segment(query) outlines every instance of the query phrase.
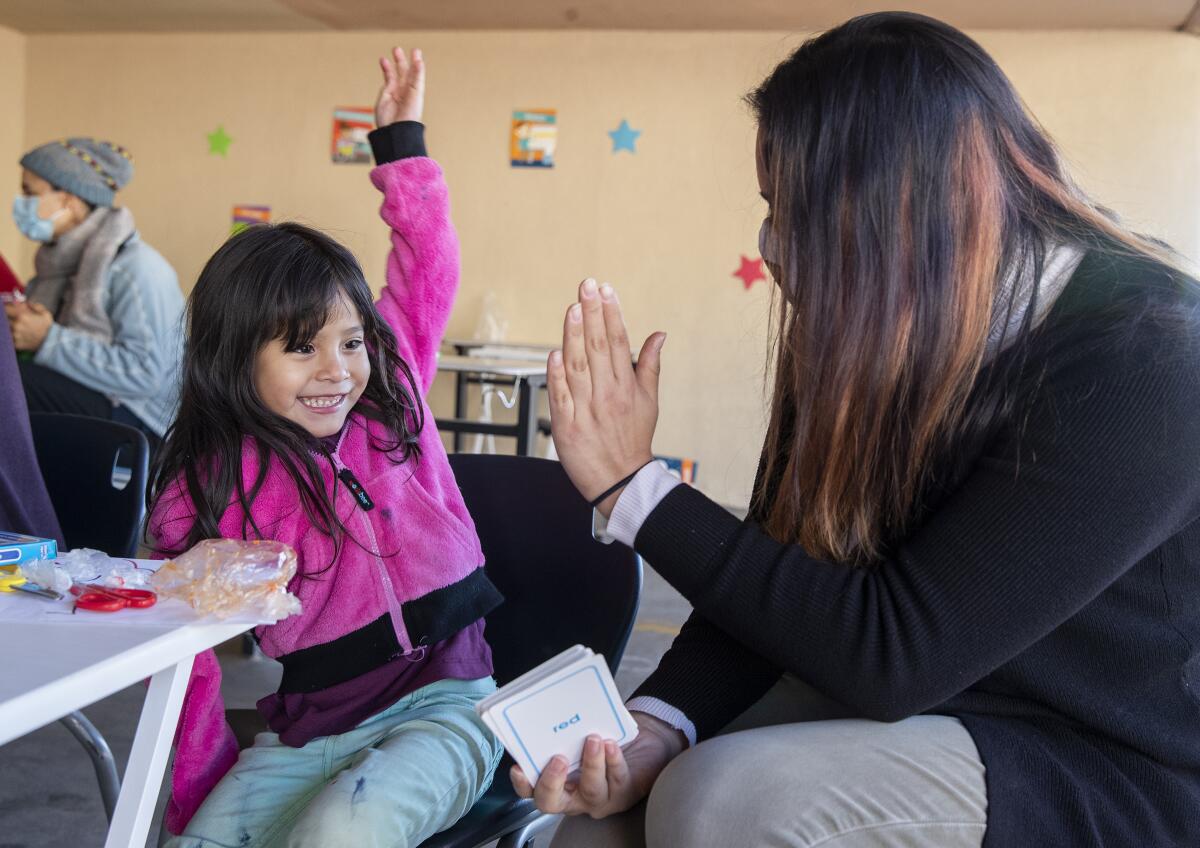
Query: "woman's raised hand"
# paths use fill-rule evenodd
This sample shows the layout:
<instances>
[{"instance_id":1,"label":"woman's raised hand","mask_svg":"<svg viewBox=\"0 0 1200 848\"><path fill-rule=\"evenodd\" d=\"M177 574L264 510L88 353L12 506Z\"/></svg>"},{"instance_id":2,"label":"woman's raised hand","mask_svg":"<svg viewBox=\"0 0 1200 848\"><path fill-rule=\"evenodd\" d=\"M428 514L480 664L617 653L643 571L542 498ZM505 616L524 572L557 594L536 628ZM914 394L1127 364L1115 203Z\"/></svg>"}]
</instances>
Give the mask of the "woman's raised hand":
<instances>
[{"instance_id":1,"label":"woman's raised hand","mask_svg":"<svg viewBox=\"0 0 1200 848\"><path fill-rule=\"evenodd\" d=\"M538 808L546 813L571 815L586 814L594 818L601 818L628 810L648 795L655 780L668 763L684 749L685 741L682 733L659 719L634 711L633 715L639 727L639 734L624 750L611 740L603 741L594 736L586 739L580 771L568 781L567 761L561 756L554 757L542 772L536 784L532 786L519 766L512 766L510 777L517 794L524 798L533 798Z\"/></svg>"},{"instance_id":2,"label":"woman's raised hand","mask_svg":"<svg viewBox=\"0 0 1200 848\"><path fill-rule=\"evenodd\" d=\"M421 50L414 49L410 60L401 47L394 47L391 57L380 57L384 81L379 93L375 109L376 127L383 127L399 121L422 121L425 84L425 67Z\"/></svg>"},{"instance_id":3,"label":"woman's raised hand","mask_svg":"<svg viewBox=\"0 0 1200 848\"><path fill-rule=\"evenodd\" d=\"M556 451L573 484L590 501L652 459L651 445L658 415L658 388L661 350L666 337L664 333L654 333L643 343L635 372L627 332L615 290L589 279L580 284L578 302L567 309L562 350L551 353L548 363L548 385L552 430ZM609 496L599 507L602 514L609 515L619 492Z\"/></svg>"}]
</instances>

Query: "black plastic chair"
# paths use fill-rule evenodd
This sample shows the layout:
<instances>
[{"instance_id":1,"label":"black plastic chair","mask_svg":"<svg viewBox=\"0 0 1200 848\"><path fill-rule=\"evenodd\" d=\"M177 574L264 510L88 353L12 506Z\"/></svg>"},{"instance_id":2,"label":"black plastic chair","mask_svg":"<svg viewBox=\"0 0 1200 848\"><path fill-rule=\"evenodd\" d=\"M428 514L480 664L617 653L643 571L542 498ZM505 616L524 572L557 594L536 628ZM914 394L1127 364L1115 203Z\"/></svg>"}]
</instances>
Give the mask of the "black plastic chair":
<instances>
[{"instance_id":1,"label":"black plastic chair","mask_svg":"<svg viewBox=\"0 0 1200 848\"><path fill-rule=\"evenodd\" d=\"M93 548L114 557L132 557L136 555L144 515L149 459L149 446L145 435L133 427L110 421L67 414L32 413L30 417L33 439L39 465L68 548Z\"/></svg>"},{"instance_id":2,"label":"black plastic chair","mask_svg":"<svg viewBox=\"0 0 1200 848\"><path fill-rule=\"evenodd\" d=\"M604 545L593 540L591 533L592 512L557 462L523 456L454 454L449 459L482 543L488 575L507 600L486 618L486 635L493 652L495 677L501 685L577 643L602 654L615 673L636 619L642 584L642 563L635 553L623 545ZM424 841L419 848L474 848L499 839L498 848L528 848L537 832L555 821L515 794L507 774L512 762L506 754L496 772L490 789L456 825ZM252 744L254 733L266 729L255 710L229 710L226 714L242 746Z\"/></svg>"},{"instance_id":3,"label":"black plastic chair","mask_svg":"<svg viewBox=\"0 0 1200 848\"><path fill-rule=\"evenodd\" d=\"M91 548L115 557L135 557L145 511L145 492L148 474L149 448L146 436L134 428L105 420L65 414L31 413L30 422L38 463L68 549ZM59 720L86 749L93 762L107 818L111 822L120 786L113 755L104 737L81 712L74 712Z\"/></svg>"}]
</instances>

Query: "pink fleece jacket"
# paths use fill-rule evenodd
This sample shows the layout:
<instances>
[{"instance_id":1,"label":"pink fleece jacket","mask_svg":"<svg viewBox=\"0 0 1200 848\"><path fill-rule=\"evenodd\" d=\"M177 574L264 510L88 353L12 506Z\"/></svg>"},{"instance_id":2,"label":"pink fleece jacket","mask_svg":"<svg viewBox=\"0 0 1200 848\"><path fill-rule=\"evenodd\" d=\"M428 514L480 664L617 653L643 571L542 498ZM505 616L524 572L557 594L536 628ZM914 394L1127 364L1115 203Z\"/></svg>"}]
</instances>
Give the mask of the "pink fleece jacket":
<instances>
[{"instance_id":1,"label":"pink fleece jacket","mask_svg":"<svg viewBox=\"0 0 1200 848\"><path fill-rule=\"evenodd\" d=\"M294 580L290 588L301 600L303 613L256 630L264 652L276 658L330 643L389 614L399 655L414 651L421 636L407 631L403 606L468 578L484 563L481 547L424 397L435 377L437 349L452 307L458 283L459 261L457 237L450 221L447 189L439 166L428 157L400 159L373 169L370 179L384 193L381 215L393 231L386 285L376 307L397 335L399 350L419 382L426 425L419 436L420 461L401 465L371 445L371 435L387 437L378 424L351 412L333 455L334 468L320 461L326 491L334 491L338 514L359 545L348 539L336 552L333 540L307 521L294 484L274 459L250 512L264 537L286 542L298 550L301 575L320 571L319 576ZM220 700L220 670L211 651L197 657L178 728L168 828L178 834L214 785L236 760L236 749ZM150 528L161 549L177 549L190 530L196 513L185 490L179 485L165 494L150 519ZM364 510L337 475L348 468L374 501L374 508ZM243 523L241 508L232 505L219 522L222 536L241 538ZM243 453L243 474L248 486L258 476L258 462L249 439Z\"/></svg>"}]
</instances>

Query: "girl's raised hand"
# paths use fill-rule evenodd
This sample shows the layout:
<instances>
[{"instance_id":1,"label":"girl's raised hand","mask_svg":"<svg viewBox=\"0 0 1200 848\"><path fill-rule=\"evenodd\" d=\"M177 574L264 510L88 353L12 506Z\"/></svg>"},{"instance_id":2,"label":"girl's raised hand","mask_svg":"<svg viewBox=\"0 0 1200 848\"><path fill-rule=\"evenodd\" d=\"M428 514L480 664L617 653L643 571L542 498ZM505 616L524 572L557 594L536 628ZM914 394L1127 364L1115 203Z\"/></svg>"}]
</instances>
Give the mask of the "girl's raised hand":
<instances>
[{"instance_id":1,"label":"girl's raised hand","mask_svg":"<svg viewBox=\"0 0 1200 848\"><path fill-rule=\"evenodd\" d=\"M383 127L399 121L422 121L425 81L425 67L421 50L414 49L410 60L401 47L394 47L391 57L380 57L384 81L378 96L375 112L376 127Z\"/></svg>"}]
</instances>

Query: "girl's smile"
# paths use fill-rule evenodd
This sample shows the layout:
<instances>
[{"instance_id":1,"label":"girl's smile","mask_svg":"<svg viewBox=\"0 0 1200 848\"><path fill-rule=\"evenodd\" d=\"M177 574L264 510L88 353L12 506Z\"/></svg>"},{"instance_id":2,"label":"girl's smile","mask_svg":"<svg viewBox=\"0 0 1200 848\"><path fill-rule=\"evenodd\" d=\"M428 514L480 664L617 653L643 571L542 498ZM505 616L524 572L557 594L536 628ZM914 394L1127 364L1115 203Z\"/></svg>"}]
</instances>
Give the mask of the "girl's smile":
<instances>
[{"instance_id":1,"label":"girl's smile","mask_svg":"<svg viewBox=\"0 0 1200 848\"><path fill-rule=\"evenodd\" d=\"M348 395L346 394L339 395L315 397L303 397L299 398L300 402L313 411L322 414L329 414L337 412Z\"/></svg>"}]
</instances>

